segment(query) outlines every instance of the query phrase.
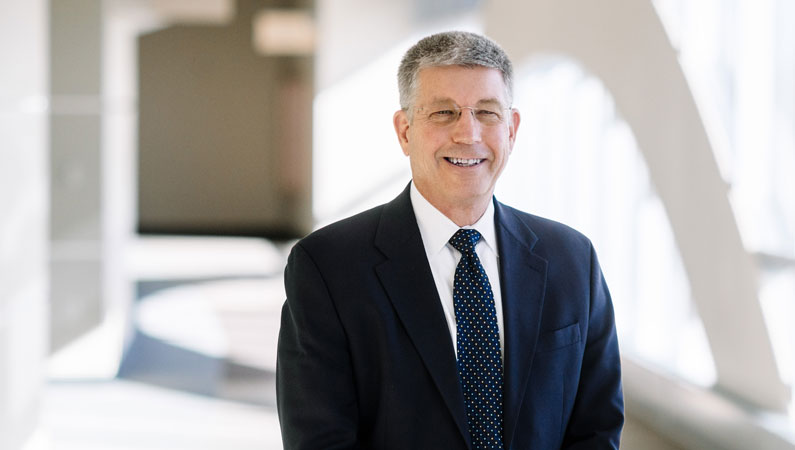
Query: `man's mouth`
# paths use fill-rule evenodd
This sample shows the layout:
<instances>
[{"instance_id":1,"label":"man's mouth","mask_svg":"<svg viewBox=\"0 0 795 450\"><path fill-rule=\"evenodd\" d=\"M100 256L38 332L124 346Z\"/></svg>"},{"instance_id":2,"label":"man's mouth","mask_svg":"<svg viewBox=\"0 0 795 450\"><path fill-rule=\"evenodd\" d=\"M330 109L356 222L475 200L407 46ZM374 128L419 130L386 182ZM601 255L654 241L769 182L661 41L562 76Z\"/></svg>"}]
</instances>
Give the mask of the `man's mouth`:
<instances>
[{"instance_id":1,"label":"man's mouth","mask_svg":"<svg viewBox=\"0 0 795 450\"><path fill-rule=\"evenodd\" d=\"M483 159L470 159L460 158L444 157L447 161L457 166L462 167L468 167L475 166L485 160Z\"/></svg>"}]
</instances>

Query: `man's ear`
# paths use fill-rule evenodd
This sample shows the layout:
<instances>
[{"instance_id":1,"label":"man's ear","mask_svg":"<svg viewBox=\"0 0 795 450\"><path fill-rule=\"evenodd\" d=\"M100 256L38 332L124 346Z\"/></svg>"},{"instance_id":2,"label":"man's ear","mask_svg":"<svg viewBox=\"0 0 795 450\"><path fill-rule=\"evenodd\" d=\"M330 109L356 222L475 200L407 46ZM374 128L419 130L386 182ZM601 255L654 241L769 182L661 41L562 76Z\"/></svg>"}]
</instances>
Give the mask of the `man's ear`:
<instances>
[{"instance_id":1,"label":"man's ear","mask_svg":"<svg viewBox=\"0 0 795 450\"><path fill-rule=\"evenodd\" d=\"M407 156L409 155L408 146L408 131L410 127L410 122L406 111L401 109L396 112L393 117L393 124L398 138L404 154Z\"/></svg>"},{"instance_id":2,"label":"man's ear","mask_svg":"<svg viewBox=\"0 0 795 450\"><path fill-rule=\"evenodd\" d=\"M511 115L509 125L509 136L510 144L511 148L512 148L516 138L516 134L520 123L520 118L521 120L520 114L518 110L512 107L511 111Z\"/></svg>"}]
</instances>

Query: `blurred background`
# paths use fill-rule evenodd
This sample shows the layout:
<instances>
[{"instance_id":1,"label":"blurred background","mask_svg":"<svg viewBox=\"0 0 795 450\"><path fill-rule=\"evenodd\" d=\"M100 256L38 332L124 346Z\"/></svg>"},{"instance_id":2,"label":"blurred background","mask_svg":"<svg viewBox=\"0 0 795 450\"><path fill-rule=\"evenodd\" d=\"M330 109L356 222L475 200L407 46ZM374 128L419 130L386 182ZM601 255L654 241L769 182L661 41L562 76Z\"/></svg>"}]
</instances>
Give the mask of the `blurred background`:
<instances>
[{"instance_id":1,"label":"blurred background","mask_svg":"<svg viewBox=\"0 0 795 450\"><path fill-rule=\"evenodd\" d=\"M614 299L622 351L627 415L623 449L795 449L795 422L792 385L795 379L795 90L795 3L789 0L600 0L439 0L0 0L0 450L273 449L281 447L275 404L274 373L285 258L294 240L322 225L394 198L411 178L390 119L399 106L395 75L401 54L420 37L456 28L488 34L506 48L516 67L515 107L523 114L515 150L495 194L503 203L575 226L593 239Z\"/></svg>"}]
</instances>

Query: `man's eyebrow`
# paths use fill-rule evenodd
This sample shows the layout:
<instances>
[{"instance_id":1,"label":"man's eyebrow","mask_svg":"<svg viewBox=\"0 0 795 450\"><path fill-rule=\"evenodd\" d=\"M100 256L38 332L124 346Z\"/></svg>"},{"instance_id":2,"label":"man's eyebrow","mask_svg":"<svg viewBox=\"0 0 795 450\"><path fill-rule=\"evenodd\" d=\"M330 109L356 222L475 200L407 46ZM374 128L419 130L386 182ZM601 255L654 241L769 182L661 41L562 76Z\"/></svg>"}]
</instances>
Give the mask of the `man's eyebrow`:
<instances>
[{"instance_id":1,"label":"man's eyebrow","mask_svg":"<svg viewBox=\"0 0 795 450\"><path fill-rule=\"evenodd\" d=\"M482 106L487 105L491 106L495 105L502 106L502 102L496 98L492 97L479 100L472 106ZM459 104L452 99L448 97L435 97L428 103L433 105L440 104Z\"/></svg>"},{"instance_id":2,"label":"man's eyebrow","mask_svg":"<svg viewBox=\"0 0 795 450\"><path fill-rule=\"evenodd\" d=\"M478 101L475 106L492 105L496 105L501 107L503 106L501 101L496 98L486 98L488 99L483 99Z\"/></svg>"},{"instance_id":3,"label":"man's eyebrow","mask_svg":"<svg viewBox=\"0 0 795 450\"><path fill-rule=\"evenodd\" d=\"M451 103L455 103L451 98L447 97L433 97L429 103L430 104L436 104Z\"/></svg>"}]
</instances>

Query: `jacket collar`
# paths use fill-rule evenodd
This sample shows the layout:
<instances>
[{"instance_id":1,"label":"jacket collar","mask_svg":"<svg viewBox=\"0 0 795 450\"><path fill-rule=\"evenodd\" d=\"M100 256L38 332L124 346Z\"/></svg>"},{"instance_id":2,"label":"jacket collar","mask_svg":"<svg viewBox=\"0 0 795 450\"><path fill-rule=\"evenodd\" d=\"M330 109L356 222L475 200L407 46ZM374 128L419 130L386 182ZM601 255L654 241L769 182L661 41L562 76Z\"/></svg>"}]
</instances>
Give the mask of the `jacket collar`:
<instances>
[{"instance_id":1,"label":"jacket collar","mask_svg":"<svg viewBox=\"0 0 795 450\"><path fill-rule=\"evenodd\" d=\"M538 237L520 217L517 211L500 203L495 200L495 220L501 265L500 271L503 307L505 342L503 424L504 447L509 449L515 432L531 369L538 337L546 287L547 269L547 261L533 252L533 248L538 241Z\"/></svg>"},{"instance_id":2,"label":"jacket collar","mask_svg":"<svg viewBox=\"0 0 795 450\"><path fill-rule=\"evenodd\" d=\"M463 394L458 379L456 360L444 314L413 211L408 186L396 199L385 205L375 239L375 246L388 258L374 268L408 334L441 394L468 446L470 441Z\"/></svg>"},{"instance_id":3,"label":"jacket collar","mask_svg":"<svg viewBox=\"0 0 795 450\"><path fill-rule=\"evenodd\" d=\"M413 210L408 186L399 196L384 207L376 235L374 244L387 258L374 268L399 317L453 416L465 441L471 446L463 395L458 378L456 361L444 315ZM546 260L536 255L532 250L538 239L531 229L520 219L517 212L495 200L495 218L496 238L500 256L500 272L505 330L503 435L505 448L509 448L514 434L531 367L539 329L546 279Z\"/></svg>"}]
</instances>

